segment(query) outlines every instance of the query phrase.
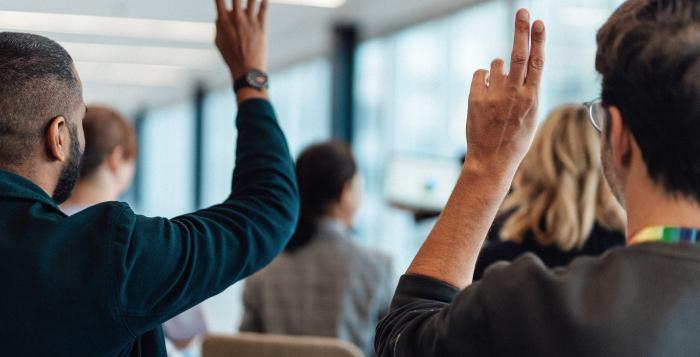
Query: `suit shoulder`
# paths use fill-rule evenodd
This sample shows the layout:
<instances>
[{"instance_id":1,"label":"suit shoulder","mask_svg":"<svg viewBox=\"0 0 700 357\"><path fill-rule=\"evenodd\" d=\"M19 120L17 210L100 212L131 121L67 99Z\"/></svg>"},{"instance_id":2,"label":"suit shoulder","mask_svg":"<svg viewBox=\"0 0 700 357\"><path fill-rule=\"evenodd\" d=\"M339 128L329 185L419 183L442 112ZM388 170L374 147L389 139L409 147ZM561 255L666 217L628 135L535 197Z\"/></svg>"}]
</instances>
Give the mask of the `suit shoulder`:
<instances>
[{"instance_id":1,"label":"suit shoulder","mask_svg":"<svg viewBox=\"0 0 700 357\"><path fill-rule=\"evenodd\" d=\"M356 256L361 257L365 260L373 262L381 265L390 264L393 259L387 254L377 249L363 246L349 239L343 239L343 245Z\"/></svg>"}]
</instances>

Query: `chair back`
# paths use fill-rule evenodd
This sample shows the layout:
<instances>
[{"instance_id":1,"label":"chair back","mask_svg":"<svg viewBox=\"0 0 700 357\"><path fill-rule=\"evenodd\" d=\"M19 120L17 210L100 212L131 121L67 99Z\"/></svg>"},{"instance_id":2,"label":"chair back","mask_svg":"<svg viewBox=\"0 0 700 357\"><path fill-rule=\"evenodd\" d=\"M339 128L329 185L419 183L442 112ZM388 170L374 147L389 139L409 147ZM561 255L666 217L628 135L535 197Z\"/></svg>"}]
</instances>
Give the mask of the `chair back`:
<instances>
[{"instance_id":1,"label":"chair back","mask_svg":"<svg viewBox=\"0 0 700 357\"><path fill-rule=\"evenodd\" d=\"M202 357L364 357L360 349L350 343L333 338L292 336L257 334L246 334L232 336L208 336L204 341L202 347Z\"/></svg>"}]
</instances>

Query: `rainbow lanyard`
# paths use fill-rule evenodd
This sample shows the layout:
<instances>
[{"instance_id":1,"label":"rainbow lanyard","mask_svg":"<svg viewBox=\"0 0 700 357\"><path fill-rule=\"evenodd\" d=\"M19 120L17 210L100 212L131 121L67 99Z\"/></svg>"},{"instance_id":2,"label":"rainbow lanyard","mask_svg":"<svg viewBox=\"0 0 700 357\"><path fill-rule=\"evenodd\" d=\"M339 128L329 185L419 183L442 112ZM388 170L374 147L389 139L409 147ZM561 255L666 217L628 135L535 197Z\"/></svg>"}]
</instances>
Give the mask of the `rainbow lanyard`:
<instances>
[{"instance_id":1,"label":"rainbow lanyard","mask_svg":"<svg viewBox=\"0 0 700 357\"><path fill-rule=\"evenodd\" d=\"M656 226L658 227L651 227L644 229L631 238L628 242L628 246L645 243L652 242L677 243L683 243L694 244L698 242L699 233L697 229L673 227Z\"/></svg>"}]
</instances>

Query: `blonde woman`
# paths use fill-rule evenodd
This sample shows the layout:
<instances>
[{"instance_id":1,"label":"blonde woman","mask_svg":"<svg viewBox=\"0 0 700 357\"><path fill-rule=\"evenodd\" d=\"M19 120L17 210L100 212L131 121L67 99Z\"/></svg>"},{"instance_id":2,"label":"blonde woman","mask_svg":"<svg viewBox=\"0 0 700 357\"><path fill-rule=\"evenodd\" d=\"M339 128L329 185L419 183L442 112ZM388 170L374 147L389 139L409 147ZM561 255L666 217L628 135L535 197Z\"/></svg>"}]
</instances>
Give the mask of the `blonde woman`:
<instances>
[{"instance_id":1,"label":"blonde woman","mask_svg":"<svg viewBox=\"0 0 700 357\"><path fill-rule=\"evenodd\" d=\"M580 255L598 255L613 247L624 244L625 213L613 196L603 178L600 157L600 136L590 124L586 109L576 105L565 105L552 112L541 127L530 151L521 165L514 181L512 191L506 199L501 209L501 214L492 231L493 236L487 242L480 255L474 278L479 280L489 265L499 261L511 261L528 252L535 254L549 267L564 266Z\"/></svg>"}]
</instances>

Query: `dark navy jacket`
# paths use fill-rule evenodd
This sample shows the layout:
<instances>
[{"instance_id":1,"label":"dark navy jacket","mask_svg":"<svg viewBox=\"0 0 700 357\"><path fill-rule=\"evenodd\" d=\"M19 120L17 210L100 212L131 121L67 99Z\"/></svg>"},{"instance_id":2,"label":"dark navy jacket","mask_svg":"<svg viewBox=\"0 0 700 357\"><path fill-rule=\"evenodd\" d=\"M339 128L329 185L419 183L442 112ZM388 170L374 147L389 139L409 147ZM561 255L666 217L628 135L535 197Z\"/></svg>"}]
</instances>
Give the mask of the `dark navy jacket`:
<instances>
[{"instance_id":1,"label":"dark navy jacket","mask_svg":"<svg viewBox=\"0 0 700 357\"><path fill-rule=\"evenodd\" d=\"M279 127L270 103L263 100L249 100L240 105L237 121L238 140L231 194L222 204L172 219L144 217L134 214L127 204L113 202L96 206L67 218L47 194L32 182L6 171L0 171L0 272L2 279L0 290L0 354L18 356L165 356L161 323L214 295L265 266L282 251L294 229L298 210L298 198L293 165L284 136ZM169 197L161 197L166 204Z\"/></svg>"}]
</instances>

